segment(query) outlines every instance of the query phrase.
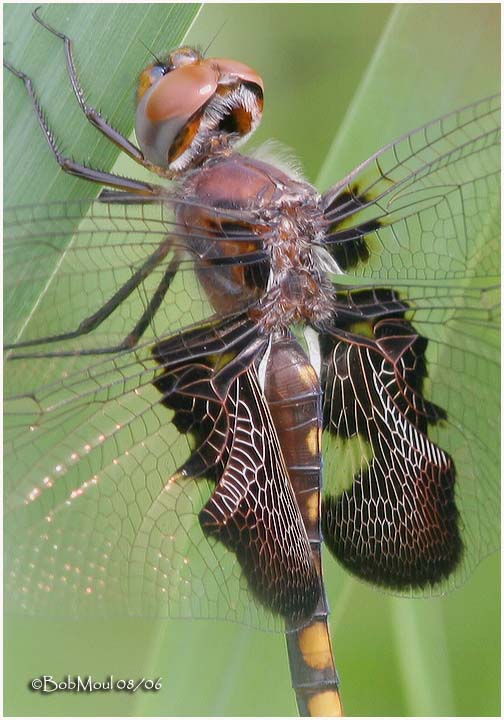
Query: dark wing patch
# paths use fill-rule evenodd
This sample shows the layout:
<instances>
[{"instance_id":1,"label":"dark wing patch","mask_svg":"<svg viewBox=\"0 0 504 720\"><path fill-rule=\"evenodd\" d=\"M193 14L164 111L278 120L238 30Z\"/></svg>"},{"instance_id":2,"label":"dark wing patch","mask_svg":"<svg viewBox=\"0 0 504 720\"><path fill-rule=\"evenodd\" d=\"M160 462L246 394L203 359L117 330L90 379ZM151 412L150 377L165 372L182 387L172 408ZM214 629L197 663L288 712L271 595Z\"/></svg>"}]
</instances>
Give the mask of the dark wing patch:
<instances>
[{"instance_id":1,"label":"dark wing patch","mask_svg":"<svg viewBox=\"0 0 504 720\"><path fill-rule=\"evenodd\" d=\"M190 477L203 476L218 481L218 466L225 452L228 439L228 424L224 400L234 379L244 369L241 361L245 355L248 365L260 350L261 342L257 343L257 327L241 315L221 321L211 322L158 343L153 350L154 357L164 370L152 383L163 394L162 404L174 411L172 422L180 432L192 436L194 445L191 457L176 471L180 475Z\"/></svg>"},{"instance_id":2,"label":"dark wing patch","mask_svg":"<svg viewBox=\"0 0 504 720\"><path fill-rule=\"evenodd\" d=\"M235 552L253 591L263 603L290 621L297 622L311 615L319 598L320 588L307 535L288 477L273 424L255 374L253 368L238 378L226 401L226 409L229 414L230 430L227 461L215 491L199 517L205 533L216 537Z\"/></svg>"},{"instance_id":3,"label":"dark wing patch","mask_svg":"<svg viewBox=\"0 0 504 720\"><path fill-rule=\"evenodd\" d=\"M342 192L333 199L325 210L326 216L334 218L327 228L326 235L328 239L327 248L342 270L346 271L354 268L361 263L366 263L369 259L370 253L366 237L379 228L381 224L377 219L354 225L354 214L370 203L371 199L361 194L357 185L355 185Z\"/></svg>"},{"instance_id":4,"label":"dark wing patch","mask_svg":"<svg viewBox=\"0 0 504 720\"><path fill-rule=\"evenodd\" d=\"M172 364L154 383L163 395L163 404L175 411L173 422L177 429L192 436L195 446L190 458L173 477L180 483L185 478L203 476L216 482L216 487L210 499L199 513L200 525L206 535L217 539L236 555L251 590L266 607L295 624L309 617L317 604L320 592L319 582L304 524L292 490L279 445L279 441L252 363L254 354L236 342L227 352L225 365L221 354L212 354ZM159 363L174 350L166 345L156 348L156 357ZM193 345L191 338L187 338L184 345Z\"/></svg>"},{"instance_id":5,"label":"dark wing patch","mask_svg":"<svg viewBox=\"0 0 504 720\"><path fill-rule=\"evenodd\" d=\"M451 457L430 441L427 435L428 425L444 419L444 411L422 398L422 385L426 374L425 355L426 342L400 314L393 317L369 319L371 337L362 342L349 338L325 336L323 350L327 366L324 379L324 427L344 441L359 438L368 455L353 476L350 487L324 497L322 509L323 534L328 547L345 566L357 575L374 583L401 590L435 584L448 576L459 562L462 550L455 496L455 469ZM383 303L399 300L393 292L374 290ZM368 301L365 291L361 296L363 307ZM359 292L353 294L353 301L359 305Z\"/></svg>"}]
</instances>

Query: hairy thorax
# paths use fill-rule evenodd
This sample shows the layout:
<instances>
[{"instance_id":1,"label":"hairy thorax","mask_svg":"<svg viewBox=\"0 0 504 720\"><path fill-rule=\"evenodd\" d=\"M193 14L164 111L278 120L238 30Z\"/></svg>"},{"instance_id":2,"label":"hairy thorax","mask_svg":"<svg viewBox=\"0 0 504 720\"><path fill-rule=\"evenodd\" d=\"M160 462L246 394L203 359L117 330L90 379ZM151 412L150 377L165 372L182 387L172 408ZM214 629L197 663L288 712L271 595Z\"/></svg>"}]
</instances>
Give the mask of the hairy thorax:
<instances>
[{"instance_id":1,"label":"hairy thorax","mask_svg":"<svg viewBox=\"0 0 504 720\"><path fill-rule=\"evenodd\" d=\"M308 323L322 320L330 316L334 290L326 275L327 271L338 272L331 257L320 245L325 230L319 195L313 187L260 160L233 153L219 155L193 172L181 187L180 194L184 201L177 207L177 221L185 229L187 249L196 257L196 273L214 309L226 313L248 309L250 316L268 332L297 323Z\"/></svg>"}]
</instances>

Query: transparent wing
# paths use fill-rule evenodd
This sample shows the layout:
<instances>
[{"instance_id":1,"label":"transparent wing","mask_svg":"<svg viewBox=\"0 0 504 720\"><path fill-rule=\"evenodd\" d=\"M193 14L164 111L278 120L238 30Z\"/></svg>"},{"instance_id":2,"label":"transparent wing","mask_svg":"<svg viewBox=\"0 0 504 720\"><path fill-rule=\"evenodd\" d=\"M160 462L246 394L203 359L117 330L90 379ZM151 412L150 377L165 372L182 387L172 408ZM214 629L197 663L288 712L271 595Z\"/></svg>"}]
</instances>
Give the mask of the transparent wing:
<instances>
[{"instance_id":1,"label":"transparent wing","mask_svg":"<svg viewBox=\"0 0 504 720\"><path fill-rule=\"evenodd\" d=\"M171 257L182 249L169 207L94 204L82 219L78 204L14 209L7 220L6 273L10 306L20 314L7 315L6 342L22 344L8 351L5 373L6 544L9 549L6 567L6 588L10 609L44 614L89 616L119 614L218 617L281 630L284 622L267 611L255 597L234 551L204 533L197 517L215 491L215 478L209 470L170 482L178 469L201 450L194 433L195 417L184 428L173 425L177 410L155 386L162 368L152 352L170 337L178 350L162 360L164 371L185 358L196 359L198 342L217 357L229 355L231 341L207 319L213 313L193 273L194 256L179 257L176 275L165 302L137 347L102 355L95 352L121 341L141 315L164 274ZM161 246L163 258L96 328L85 335L27 345L21 343L72 331L113 297ZM252 240L238 225L245 215L235 213L225 239L235 245ZM249 338L250 328L229 321L227 331ZM278 458L269 482L280 482ZM239 266L246 272L250 264L245 256Z\"/></svg>"},{"instance_id":2,"label":"transparent wing","mask_svg":"<svg viewBox=\"0 0 504 720\"><path fill-rule=\"evenodd\" d=\"M336 554L357 574L407 593L439 592L462 581L480 559L499 545L499 469L500 183L500 118L498 98L490 98L439 119L384 148L323 197L330 228L327 246L342 268L355 278L354 288L340 294L338 339L326 355L329 365L326 390L327 452L326 532ZM430 496L425 500L423 520L414 520L427 533L434 516L434 488L441 494L452 482L463 547L453 576L394 580L380 564L389 555L400 566L408 553L408 540L401 551L392 535L392 510L403 517L398 524L406 534L406 508L413 513L413 496L429 486ZM388 348L376 344L380 331L388 327ZM431 463L435 453L445 458L444 469ZM359 513L360 525L349 522L350 512ZM426 410L412 413L420 408L437 408L435 419ZM394 432L381 425L386 415ZM398 497L398 489L411 496Z\"/></svg>"},{"instance_id":3,"label":"transparent wing","mask_svg":"<svg viewBox=\"0 0 504 720\"><path fill-rule=\"evenodd\" d=\"M6 209L4 217L4 258L6 302L5 344L34 341L40 352L44 347L41 337L64 335L64 349L106 348L122 342L148 307L149 301L162 285L171 263L176 263L177 277L169 277L169 304L160 304L146 330L145 339L160 337L209 314L208 304L194 277L193 268L195 260L202 260L220 242L232 243L245 272L252 272L261 262L250 250L250 242L258 240L246 229L247 213L221 211L215 222L215 230L178 224L173 212L173 204L183 205L185 201L167 196L159 203L142 204L96 203L57 203L39 206L22 206ZM189 236L194 240L190 253L184 240ZM52 350L59 349L53 338ZM205 272L200 261L200 272Z\"/></svg>"},{"instance_id":4,"label":"transparent wing","mask_svg":"<svg viewBox=\"0 0 504 720\"><path fill-rule=\"evenodd\" d=\"M435 280L443 283L453 279L466 280L470 277L486 277L495 273L495 248L484 240L494 235L499 213L500 193L500 97L496 95L438 119L383 148L323 196L323 204L329 225L326 239L327 247L343 269L363 277L378 276L381 282Z\"/></svg>"}]
</instances>

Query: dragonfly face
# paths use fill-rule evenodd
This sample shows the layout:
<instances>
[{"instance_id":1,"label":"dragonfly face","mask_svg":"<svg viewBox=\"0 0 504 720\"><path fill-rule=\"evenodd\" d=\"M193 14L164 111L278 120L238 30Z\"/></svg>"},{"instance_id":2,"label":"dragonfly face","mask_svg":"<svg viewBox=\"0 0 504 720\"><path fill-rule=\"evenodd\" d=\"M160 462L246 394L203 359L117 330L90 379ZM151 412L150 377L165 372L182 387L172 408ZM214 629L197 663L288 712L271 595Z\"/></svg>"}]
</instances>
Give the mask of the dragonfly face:
<instances>
[{"instance_id":1,"label":"dragonfly face","mask_svg":"<svg viewBox=\"0 0 504 720\"><path fill-rule=\"evenodd\" d=\"M463 553L459 514L454 498L456 478L453 447L444 447L436 434L450 416L433 395L425 396L429 348L442 346L417 328L445 296L425 283L416 293L374 282L362 290L329 275L372 266L388 254L393 260L397 228L414 218L431 221L428 230L440 244L444 238L431 214L433 197L423 185L421 203L411 214L408 193L383 153L377 174L352 178L322 198L305 184L260 161L235 155L219 140L204 146L204 157L190 156L196 166L172 193L163 189L159 204L120 206L111 194L102 197L112 229L107 228L98 206L80 229L62 268L62 277L78 278L80 260L100 248L117 255L120 232L136 233L160 223L144 262L124 254L122 277L142 279L112 310L120 320L97 348L94 337L114 314L106 315L86 338L56 325L62 318L48 318L47 331L25 338L38 346L17 344L18 365L23 371L37 363L35 352L51 357L53 375L45 385L49 394L43 398L37 379L36 408L30 407L34 435L48 438L51 472L28 482L29 492L16 487L17 502L27 501L31 538L20 545L20 554L26 553L36 534L44 559L36 571L41 581L77 614L85 613L87 600L115 607L136 603L142 613L193 614L204 598L215 614L237 612L229 595L201 583L202 571L211 562L229 584L241 569L237 594L255 605L251 593L276 614L292 620L283 598L276 606L267 591L253 584L263 569L242 550L253 537L245 519L259 516L249 506L238 534L233 515L212 534L210 513L215 521L215 483L220 483L234 453L228 443L230 419L239 420L238 404L257 413L257 392L267 392L268 370L278 362L267 345L275 345L294 322L312 326L323 339L319 350L310 356L313 365L320 364L324 402L324 428L347 459L351 444L360 446L360 457L341 474L337 491L329 485L323 515L326 538L342 561L355 572L376 582L407 589L444 579ZM89 573L84 584L73 580L70 594L52 584L47 564L73 565L66 561L98 517L105 517L112 490L126 473L134 496L140 473L146 473L152 501L140 522L129 550L132 595L127 598L113 582L101 590L99 574ZM179 438L166 440L164 457L172 475L140 465L149 455L149 422L160 426L168 416L192 445L184 457ZM109 403L117 389L122 417L110 417L82 402L78 411L63 394L69 386L79 400L88 395L98 378ZM89 569L98 555L104 568L118 537L114 521L95 535L101 546L86 546L83 559ZM185 334L177 329L187 323L181 300L191 294L202 307L208 298L216 315ZM494 129L492 103L463 115L465 131L472 121L489 139ZM490 286L476 286L476 324L485 326L492 310ZM174 292L176 312L168 328L157 328L156 314L165 293ZM70 420L64 463L55 462L54 432L64 416ZM437 247L439 265L452 259L452 280L464 271L465 248L455 257ZM376 216L377 203L386 195L397 213ZM112 441L115 451L103 471L97 458ZM161 164L157 139L148 143L149 161ZM77 443L83 418L90 419L93 432ZM54 552L55 537L73 536L73 544ZM456 303L436 321L457 323ZM50 495L49 514L36 516L40 498ZM18 458L27 441L14 430ZM428 143L445 141L439 125ZM121 518L120 498L115 498L113 516ZM142 566L143 588L132 579ZM125 434L134 434L133 448L126 449ZM474 151L471 158L483 158L484 146ZM290 514L270 503L283 519ZM133 401L143 404L143 412L135 411ZM42 592L29 597L43 603ZM204 546L205 536L219 541ZM461 121L457 118L451 132L456 133ZM260 384L248 375L252 367ZM492 189L487 166L486 187ZM150 190L120 186L119 190ZM279 478L279 458L273 477ZM153 331L155 340L143 341ZM191 320L199 320L191 307Z\"/></svg>"},{"instance_id":2,"label":"dragonfly face","mask_svg":"<svg viewBox=\"0 0 504 720\"><path fill-rule=\"evenodd\" d=\"M140 75L137 91L136 135L144 156L148 161L176 175L198 165L209 154L221 151L250 135L260 122L263 102L263 87L261 78L252 69L241 63L225 59L203 58L195 49L184 47L169 54L165 60L160 60L147 68Z\"/></svg>"}]
</instances>

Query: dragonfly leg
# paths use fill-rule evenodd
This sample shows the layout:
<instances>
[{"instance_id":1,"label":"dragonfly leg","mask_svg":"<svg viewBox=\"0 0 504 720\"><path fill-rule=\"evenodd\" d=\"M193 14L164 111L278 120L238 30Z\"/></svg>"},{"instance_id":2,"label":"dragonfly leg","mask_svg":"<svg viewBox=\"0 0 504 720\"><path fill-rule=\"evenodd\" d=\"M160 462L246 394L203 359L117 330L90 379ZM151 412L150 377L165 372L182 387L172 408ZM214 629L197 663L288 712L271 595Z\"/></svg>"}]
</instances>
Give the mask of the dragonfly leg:
<instances>
[{"instance_id":1,"label":"dragonfly leg","mask_svg":"<svg viewBox=\"0 0 504 720\"><path fill-rule=\"evenodd\" d=\"M147 328L151 323L165 296L177 272L180 261L179 257L175 256L170 263L149 302L145 310L133 329L125 338L118 349L121 350L130 348L135 346L144 333Z\"/></svg>"},{"instance_id":2,"label":"dragonfly leg","mask_svg":"<svg viewBox=\"0 0 504 720\"><path fill-rule=\"evenodd\" d=\"M139 148L118 131L110 125L100 112L86 102L85 93L80 83L73 58L72 43L70 37L60 32L50 25L38 15L39 7L33 11L32 16L36 22L64 42L65 48L66 62L68 74L74 94L82 111L89 122L130 157L141 165L150 167L150 165L144 158L143 154Z\"/></svg>"},{"instance_id":3,"label":"dragonfly leg","mask_svg":"<svg viewBox=\"0 0 504 720\"><path fill-rule=\"evenodd\" d=\"M57 335L43 337L4 346L5 350L15 349L74 339L89 333L103 323L122 302L128 297L165 257L170 248L169 242L165 241L156 250L122 287L97 311L83 320L77 329ZM108 354L131 348L135 346L153 319L165 296L177 271L180 261L176 255L170 263L140 319L120 344L105 348L37 353L17 353L8 359L19 359L29 357L61 357L66 356Z\"/></svg>"},{"instance_id":4,"label":"dragonfly leg","mask_svg":"<svg viewBox=\"0 0 504 720\"><path fill-rule=\"evenodd\" d=\"M89 181L98 183L127 192L150 196L157 196L161 189L155 185L124 177L89 167L75 161L63 155L60 150L35 93L31 79L24 73L18 70L8 62L4 60L4 67L17 77L22 80L29 96L38 121L53 155L63 171Z\"/></svg>"},{"instance_id":5,"label":"dragonfly leg","mask_svg":"<svg viewBox=\"0 0 504 720\"><path fill-rule=\"evenodd\" d=\"M151 203L158 203L159 199L157 195L150 196L139 195L135 193L131 193L107 189L103 189L98 196L97 200L106 204L113 205L111 204L130 205L136 204L145 205Z\"/></svg>"}]
</instances>

